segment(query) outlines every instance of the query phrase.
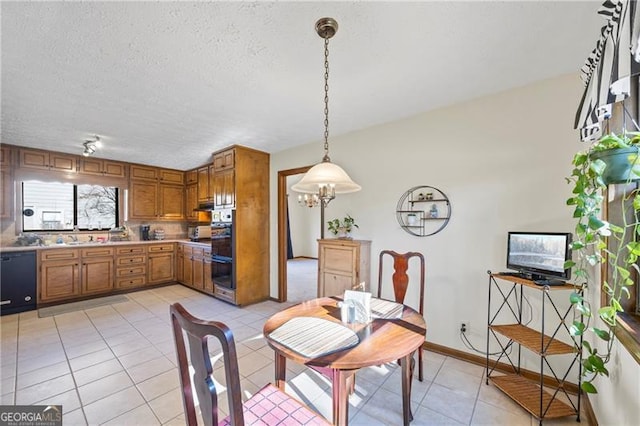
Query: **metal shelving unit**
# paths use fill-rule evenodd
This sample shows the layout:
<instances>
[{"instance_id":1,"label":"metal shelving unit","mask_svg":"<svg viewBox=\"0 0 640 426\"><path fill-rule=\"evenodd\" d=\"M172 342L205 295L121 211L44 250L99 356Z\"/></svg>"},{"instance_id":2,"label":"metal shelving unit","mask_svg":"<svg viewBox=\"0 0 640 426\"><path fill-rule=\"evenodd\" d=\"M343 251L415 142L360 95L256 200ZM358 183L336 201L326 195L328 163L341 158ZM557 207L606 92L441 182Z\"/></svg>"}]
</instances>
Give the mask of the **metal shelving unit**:
<instances>
[{"instance_id":1,"label":"metal shelving unit","mask_svg":"<svg viewBox=\"0 0 640 426\"><path fill-rule=\"evenodd\" d=\"M423 237L433 235L444 229L447 225L451 216L451 205L447 196L440 189L430 186L422 185L413 187L404 193L400 198L397 205L396 216L399 224L405 231L412 235Z\"/></svg>"},{"instance_id":2,"label":"metal shelving unit","mask_svg":"<svg viewBox=\"0 0 640 426\"><path fill-rule=\"evenodd\" d=\"M550 296L553 291L575 291L582 294L583 288L569 284L554 286L540 286L528 279L519 276L489 273L488 323L487 340L486 384L492 383L537 419L542 426L542 420L577 415L576 421L580 421L580 392L575 395L570 395L567 390L569 384L568 377L574 365L578 365L578 390L581 383L582 337L572 336L566 323L572 310L571 304L565 311L559 308ZM541 293L541 330L536 330L525 325L522 320L523 292L525 288ZM520 364L522 347L540 356L539 381L534 381L523 377ZM565 371L556 371L547 360L549 356L571 355L571 362ZM489 343L492 337L501 347L496 359L490 359ZM514 319L514 323L504 324L495 324L500 312L505 312ZM505 374L495 370L501 360L508 361L508 365L512 371ZM498 309L491 313L492 289L498 293ZM550 309L556 314L557 320L550 326L544 312ZM567 336L569 344L558 339L560 335ZM550 374L553 384L545 380L546 371Z\"/></svg>"}]
</instances>

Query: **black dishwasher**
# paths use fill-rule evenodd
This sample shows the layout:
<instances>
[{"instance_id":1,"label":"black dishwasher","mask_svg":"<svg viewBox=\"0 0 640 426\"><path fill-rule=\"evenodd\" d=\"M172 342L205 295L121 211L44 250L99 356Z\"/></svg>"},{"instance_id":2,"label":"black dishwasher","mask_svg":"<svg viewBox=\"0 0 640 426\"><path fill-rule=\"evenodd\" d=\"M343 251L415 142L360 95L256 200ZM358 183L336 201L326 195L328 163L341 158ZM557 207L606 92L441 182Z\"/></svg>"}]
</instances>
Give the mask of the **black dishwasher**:
<instances>
[{"instance_id":1,"label":"black dishwasher","mask_svg":"<svg viewBox=\"0 0 640 426\"><path fill-rule=\"evenodd\" d=\"M36 278L36 255L35 251L26 251L22 252L5 252L1 253L0 275L0 315L12 314L36 309L36 293L37 289Z\"/></svg>"}]
</instances>

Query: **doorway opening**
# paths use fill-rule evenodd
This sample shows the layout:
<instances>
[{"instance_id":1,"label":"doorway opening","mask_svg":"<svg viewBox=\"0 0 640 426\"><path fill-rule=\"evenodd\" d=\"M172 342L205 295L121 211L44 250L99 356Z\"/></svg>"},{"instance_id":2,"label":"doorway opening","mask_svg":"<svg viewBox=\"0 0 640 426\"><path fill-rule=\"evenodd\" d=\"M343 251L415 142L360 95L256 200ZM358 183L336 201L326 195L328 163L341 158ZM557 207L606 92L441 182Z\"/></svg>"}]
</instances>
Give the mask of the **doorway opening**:
<instances>
[{"instance_id":1,"label":"doorway opening","mask_svg":"<svg viewBox=\"0 0 640 426\"><path fill-rule=\"evenodd\" d=\"M289 231L288 218L288 196L287 177L305 173L313 166L305 166L297 168L279 171L278 174L278 196L277 200L278 206L278 229L277 233L278 237L278 296L277 301L284 302L288 300L288 278L288 235ZM308 275L310 262L296 262L295 273L297 277L301 270L304 274ZM311 296L315 297L315 293Z\"/></svg>"}]
</instances>

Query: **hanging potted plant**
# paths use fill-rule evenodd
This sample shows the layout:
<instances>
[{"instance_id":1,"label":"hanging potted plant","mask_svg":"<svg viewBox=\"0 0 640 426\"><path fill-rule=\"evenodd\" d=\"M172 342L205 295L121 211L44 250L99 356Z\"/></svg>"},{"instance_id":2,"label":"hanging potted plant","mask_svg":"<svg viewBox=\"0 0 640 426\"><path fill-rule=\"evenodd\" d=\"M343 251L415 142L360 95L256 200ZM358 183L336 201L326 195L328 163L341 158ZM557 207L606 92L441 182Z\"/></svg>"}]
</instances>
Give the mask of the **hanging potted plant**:
<instances>
[{"instance_id":1,"label":"hanging potted plant","mask_svg":"<svg viewBox=\"0 0 640 426\"><path fill-rule=\"evenodd\" d=\"M587 293L572 292L570 300L584 320L577 316L570 328L572 334L579 337L590 331L606 343L606 351L602 353L583 338L583 374L582 389L590 394L598 392L592 381L599 376L608 376L607 364L611 357L618 316L623 311L621 300L630 296L628 287L634 284L632 277L635 271L640 272L636 263L640 254L640 243L636 238L640 233L640 191L635 187L627 190L621 198L620 217L602 218L602 208L605 201L604 193L609 184L624 183L640 180L640 137L636 132L621 135L609 134L590 146L588 150L576 154L572 163L574 167L571 176L566 180L573 185L572 195L567 201L568 205L574 206L573 216L577 221L572 249L576 260L567 262L564 268L572 268L577 281L588 286L591 281L590 273L595 265L603 265L608 272L601 284L601 292L605 294L602 305L595 314L607 325L602 329L591 323L594 314Z\"/></svg>"},{"instance_id":2,"label":"hanging potted plant","mask_svg":"<svg viewBox=\"0 0 640 426\"><path fill-rule=\"evenodd\" d=\"M336 218L327 222L329 231L332 232L333 235L343 239L350 239L350 233L353 227L359 228L354 219L349 214L341 221L340 219Z\"/></svg>"}]
</instances>

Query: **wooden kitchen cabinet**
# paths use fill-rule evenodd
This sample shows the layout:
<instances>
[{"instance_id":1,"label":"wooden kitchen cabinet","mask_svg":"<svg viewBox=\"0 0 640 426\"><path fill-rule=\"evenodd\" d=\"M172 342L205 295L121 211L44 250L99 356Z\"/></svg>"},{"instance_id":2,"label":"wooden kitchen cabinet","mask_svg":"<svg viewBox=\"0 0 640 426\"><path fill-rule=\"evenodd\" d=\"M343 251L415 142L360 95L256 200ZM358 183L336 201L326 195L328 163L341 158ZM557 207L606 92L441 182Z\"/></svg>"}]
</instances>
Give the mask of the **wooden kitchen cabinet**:
<instances>
[{"instance_id":1,"label":"wooden kitchen cabinet","mask_svg":"<svg viewBox=\"0 0 640 426\"><path fill-rule=\"evenodd\" d=\"M220 202L222 208L235 208L235 245L234 262L235 288L229 288L214 284L214 296L237 305L245 305L266 300L270 297L269 275L269 223L266 219L269 215L269 153L236 145L230 148L214 153L214 166L217 158L220 171L215 170L213 179L227 179L226 183L219 184L226 189L220 191L221 197Z\"/></svg>"},{"instance_id":2,"label":"wooden kitchen cabinet","mask_svg":"<svg viewBox=\"0 0 640 426\"><path fill-rule=\"evenodd\" d=\"M190 170L185 172L185 183L188 184L197 184L198 180L198 170L196 169L194 170Z\"/></svg>"},{"instance_id":3,"label":"wooden kitchen cabinet","mask_svg":"<svg viewBox=\"0 0 640 426\"><path fill-rule=\"evenodd\" d=\"M170 184L169 185L161 183L158 188L159 196L159 218L164 219L177 220L181 220L185 218L184 197L184 187Z\"/></svg>"},{"instance_id":4,"label":"wooden kitchen cabinet","mask_svg":"<svg viewBox=\"0 0 640 426\"><path fill-rule=\"evenodd\" d=\"M4 219L13 218L14 202L14 189L13 172L12 168L13 164L13 150L8 146L4 145L0 145L0 186L2 193L2 200L0 200L0 218Z\"/></svg>"},{"instance_id":5,"label":"wooden kitchen cabinet","mask_svg":"<svg viewBox=\"0 0 640 426\"><path fill-rule=\"evenodd\" d=\"M214 291L214 286L212 278L211 259L211 249L209 248L204 250L203 255L202 265L203 273L203 281L204 291L212 295Z\"/></svg>"},{"instance_id":6,"label":"wooden kitchen cabinet","mask_svg":"<svg viewBox=\"0 0 640 426\"><path fill-rule=\"evenodd\" d=\"M114 247L103 247L95 247L83 249L81 253L82 260L81 279L81 291L82 295L88 295L113 291L114 283Z\"/></svg>"},{"instance_id":7,"label":"wooden kitchen cabinet","mask_svg":"<svg viewBox=\"0 0 640 426\"><path fill-rule=\"evenodd\" d=\"M233 169L215 173L213 181L213 188L214 204L217 209L227 209L235 207L235 179L234 181L235 174Z\"/></svg>"},{"instance_id":8,"label":"wooden kitchen cabinet","mask_svg":"<svg viewBox=\"0 0 640 426\"><path fill-rule=\"evenodd\" d=\"M176 277L175 266L175 247L173 243L164 243L160 244L148 245L148 284L156 284L175 281Z\"/></svg>"},{"instance_id":9,"label":"wooden kitchen cabinet","mask_svg":"<svg viewBox=\"0 0 640 426\"><path fill-rule=\"evenodd\" d=\"M184 185L184 172L178 170L168 169L159 169L159 182L169 184Z\"/></svg>"},{"instance_id":10,"label":"wooden kitchen cabinet","mask_svg":"<svg viewBox=\"0 0 640 426\"><path fill-rule=\"evenodd\" d=\"M126 176L127 164L120 162L107 160L103 160L95 158L81 158L79 164L79 173L81 174L98 175L103 176L125 178Z\"/></svg>"},{"instance_id":11,"label":"wooden kitchen cabinet","mask_svg":"<svg viewBox=\"0 0 640 426\"><path fill-rule=\"evenodd\" d=\"M185 190L185 218L189 221L197 221L199 217L199 212L194 209L198 209L197 188L197 183L195 184L187 184Z\"/></svg>"},{"instance_id":12,"label":"wooden kitchen cabinet","mask_svg":"<svg viewBox=\"0 0 640 426\"><path fill-rule=\"evenodd\" d=\"M78 249L57 249L55 250L39 250L38 255L39 270L38 279L38 303L45 303L73 298L79 296L81 291L80 284L80 254Z\"/></svg>"},{"instance_id":13,"label":"wooden kitchen cabinet","mask_svg":"<svg viewBox=\"0 0 640 426\"><path fill-rule=\"evenodd\" d=\"M205 166L198 169L197 174L197 199L199 203L205 203L212 200L212 195L209 188L209 166Z\"/></svg>"},{"instance_id":14,"label":"wooden kitchen cabinet","mask_svg":"<svg viewBox=\"0 0 640 426\"><path fill-rule=\"evenodd\" d=\"M147 250L144 244L121 247L116 247L116 276L114 285L116 289L129 289L143 287L147 282Z\"/></svg>"},{"instance_id":15,"label":"wooden kitchen cabinet","mask_svg":"<svg viewBox=\"0 0 640 426\"><path fill-rule=\"evenodd\" d=\"M154 182L140 181L131 181L129 188L129 219L155 219L157 216L158 194L158 184Z\"/></svg>"},{"instance_id":16,"label":"wooden kitchen cabinet","mask_svg":"<svg viewBox=\"0 0 640 426\"><path fill-rule=\"evenodd\" d=\"M318 297L342 296L345 290L352 290L357 289L369 292L371 288L370 277L370 254L371 242L366 240L326 239L319 239L318 244ZM365 288L360 288L361 282L365 282Z\"/></svg>"},{"instance_id":17,"label":"wooden kitchen cabinet","mask_svg":"<svg viewBox=\"0 0 640 426\"><path fill-rule=\"evenodd\" d=\"M214 154L213 159L213 166L215 171L221 171L236 167L235 166L235 148L231 148Z\"/></svg>"},{"instance_id":18,"label":"wooden kitchen cabinet","mask_svg":"<svg viewBox=\"0 0 640 426\"><path fill-rule=\"evenodd\" d=\"M153 181L157 182L159 176L159 172L157 168L153 167L140 165L136 164L132 164L130 167L130 178L134 180L146 180Z\"/></svg>"},{"instance_id":19,"label":"wooden kitchen cabinet","mask_svg":"<svg viewBox=\"0 0 640 426\"><path fill-rule=\"evenodd\" d=\"M204 290L204 248L200 247L193 247L192 258L192 286L197 289Z\"/></svg>"},{"instance_id":20,"label":"wooden kitchen cabinet","mask_svg":"<svg viewBox=\"0 0 640 426\"><path fill-rule=\"evenodd\" d=\"M31 149L19 149L19 167L24 168L29 168L54 171L73 172L73 173L77 172L77 156L68 154Z\"/></svg>"}]
</instances>

